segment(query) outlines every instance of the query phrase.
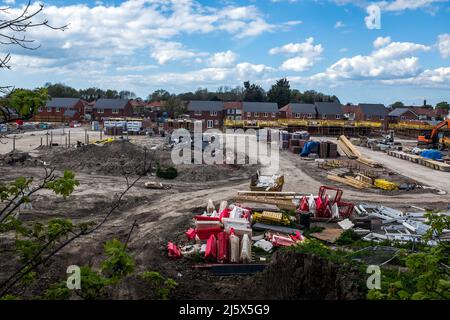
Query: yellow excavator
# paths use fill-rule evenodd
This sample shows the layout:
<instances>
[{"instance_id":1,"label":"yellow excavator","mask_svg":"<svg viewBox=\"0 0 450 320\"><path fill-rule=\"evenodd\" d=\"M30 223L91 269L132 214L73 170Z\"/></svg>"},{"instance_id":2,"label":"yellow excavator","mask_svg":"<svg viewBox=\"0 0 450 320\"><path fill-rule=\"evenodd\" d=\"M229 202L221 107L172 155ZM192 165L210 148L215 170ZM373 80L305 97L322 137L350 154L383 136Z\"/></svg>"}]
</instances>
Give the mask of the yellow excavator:
<instances>
[{"instance_id":1,"label":"yellow excavator","mask_svg":"<svg viewBox=\"0 0 450 320\"><path fill-rule=\"evenodd\" d=\"M432 130L430 134L424 134L418 137L418 146L425 146L429 147L438 148L442 150L446 149L450 147L450 137L448 136L449 132L438 132L443 128L450 129L450 119L445 119L445 120L436 125Z\"/></svg>"}]
</instances>

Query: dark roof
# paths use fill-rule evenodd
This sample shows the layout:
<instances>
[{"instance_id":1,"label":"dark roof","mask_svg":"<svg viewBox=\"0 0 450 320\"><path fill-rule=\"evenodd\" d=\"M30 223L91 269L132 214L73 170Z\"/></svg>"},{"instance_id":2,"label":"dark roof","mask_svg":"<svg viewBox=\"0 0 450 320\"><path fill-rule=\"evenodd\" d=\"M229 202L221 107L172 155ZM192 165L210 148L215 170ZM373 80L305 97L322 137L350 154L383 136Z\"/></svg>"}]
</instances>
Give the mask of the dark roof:
<instances>
[{"instance_id":1,"label":"dark roof","mask_svg":"<svg viewBox=\"0 0 450 320\"><path fill-rule=\"evenodd\" d=\"M294 113L315 114L316 112L314 105L315 104L308 104L294 103L290 103L289 105L293 113Z\"/></svg>"},{"instance_id":2,"label":"dark roof","mask_svg":"<svg viewBox=\"0 0 450 320\"><path fill-rule=\"evenodd\" d=\"M409 112L413 112L411 113L415 114L413 111L407 108L397 108L395 109L389 113L389 116L400 116L409 111Z\"/></svg>"},{"instance_id":3,"label":"dark roof","mask_svg":"<svg viewBox=\"0 0 450 320\"><path fill-rule=\"evenodd\" d=\"M385 106L382 104L359 104L358 106L360 107L363 113L367 116L385 116L389 113Z\"/></svg>"},{"instance_id":4,"label":"dark roof","mask_svg":"<svg viewBox=\"0 0 450 320\"><path fill-rule=\"evenodd\" d=\"M195 101L190 101L188 105L188 110L191 111L222 111L223 107L223 102L221 101L199 101L193 100Z\"/></svg>"},{"instance_id":5,"label":"dark roof","mask_svg":"<svg viewBox=\"0 0 450 320\"><path fill-rule=\"evenodd\" d=\"M129 101L130 100L122 99L100 99L95 102L94 108L99 109L124 109L128 103Z\"/></svg>"},{"instance_id":6,"label":"dark roof","mask_svg":"<svg viewBox=\"0 0 450 320\"><path fill-rule=\"evenodd\" d=\"M277 103L263 102L243 102L243 111L246 112L255 112L270 113L274 113L278 112L278 107Z\"/></svg>"},{"instance_id":7,"label":"dark roof","mask_svg":"<svg viewBox=\"0 0 450 320\"><path fill-rule=\"evenodd\" d=\"M75 106L80 100L81 99L75 98L56 98L56 97L49 100L47 101L46 106L47 107L57 107L69 109Z\"/></svg>"},{"instance_id":8,"label":"dark roof","mask_svg":"<svg viewBox=\"0 0 450 320\"><path fill-rule=\"evenodd\" d=\"M332 102L315 102L315 106L318 113L321 114L337 114L335 115L343 114L342 105L338 103Z\"/></svg>"}]
</instances>

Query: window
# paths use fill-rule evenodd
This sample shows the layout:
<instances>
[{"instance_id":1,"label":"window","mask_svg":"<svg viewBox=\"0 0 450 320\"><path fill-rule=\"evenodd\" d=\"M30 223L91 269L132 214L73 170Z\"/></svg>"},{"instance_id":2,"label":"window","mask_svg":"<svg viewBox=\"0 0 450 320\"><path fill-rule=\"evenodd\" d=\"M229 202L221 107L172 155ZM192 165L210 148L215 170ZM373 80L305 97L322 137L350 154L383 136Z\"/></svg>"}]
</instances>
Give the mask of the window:
<instances>
[{"instance_id":1,"label":"window","mask_svg":"<svg viewBox=\"0 0 450 320\"><path fill-rule=\"evenodd\" d=\"M276 117L276 113L272 113L272 118L275 118Z\"/></svg>"},{"instance_id":2,"label":"window","mask_svg":"<svg viewBox=\"0 0 450 320\"><path fill-rule=\"evenodd\" d=\"M236 118L235 119L239 121L240 120L242 119L241 116L236 116Z\"/></svg>"},{"instance_id":3,"label":"window","mask_svg":"<svg viewBox=\"0 0 450 320\"><path fill-rule=\"evenodd\" d=\"M251 112L247 112L247 117L251 118L249 117L251 117Z\"/></svg>"},{"instance_id":4,"label":"window","mask_svg":"<svg viewBox=\"0 0 450 320\"><path fill-rule=\"evenodd\" d=\"M47 107L47 112L52 112L52 108L51 107Z\"/></svg>"},{"instance_id":5,"label":"window","mask_svg":"<svg viewBox=\"0 0 450 320\"><path fill-rule=\"evenodd\" d=\"M341 115L336 115L336 119L341 119Z\"/></svg>"},{"instance_id":6,"label":"window","mask_svg":"<svg viewBox=\"0 0 450 320\"><path fill-rule=\"evenodd\" d=\"M210 111L210 116L217 116L217 111Z\"/></svg>"},{"instance_id":7,"label":"window","mask_svg":"<svg viewBox=\"0 0 450 320\"><path fill-rule=\"evenodd\" d=\"M235 110L237 115L241 115L242 114L242 110L238 109Z\"/></svg>"},{"instance_id":8,"label":"window","mask_svg":"<svg viewBox=\"0 0 450 320\"><path fill-rule=\"evenodd\" d=\"M38 112L42 112L43 110L42 106L41 108L40 106L38 109Z\"/></svg>"},{"instance_id":9,"label":"window","mask_svg":"<svg viewBox=\"0 0 450 320\"><path fill-rule=\"evenodd\" d=\"M195 111L194 115L198 116L202 116L202 111Z\"/></svg>"},{"instance_id":10,"label":"window","mask_svg":"<svg viewBox=\"0 0 450 320\"><path fill-rule=\"evenodd\" d=\"M56 112L61 112L61 108L60 107L56 107Z\"/></svg>"},{"instance_id":11,"label":"window","mask_svg":"<svg viewBox=\"0 0 450 320\"><path fill-rule=\"evenodd\" d=\"M104 109L102 108L98 108L97 111L97 113L104 113Z\"/></svg>"},{"instance_id":12,"label":"window","mask_svg":"<svg viewBox=\"0 0 450 320\"><path fill-rule=\"evenodd\" d=\"M367 116L367 120L371 120L371 116Z\"/></svg>"},{"instance_id":13,"label":"window","mask_svg":"<svg viewBox=\"0 0 450 320\"><path fill-rule=\"evenodd\" d=\"M407 118L405 116L401 116L401 120L405 120Z\"/></svg>"},{"instance_id":14,"label":"window","mask_svg":"<svg viewBox=\"0 0 450 320\"><path fill-rule=\"evenodd\" d=\"M258 117L259 116L258 112L254 112L254 117Z\"/></svg>"},{"instance_id":15,"label":"window","mask_svg":"<svg viewBox=\"0 0 450 320\"><path fill-rule=\"evenodd\" d=\"M299 113L295 113L295 118L300 118L301 116L301 114Z\"/></svg>"},{"instance_id":16,"label":"window","mask_svg":"<svg viewBox=\"0 0 450 320\"><path fill-rule=\"evenodd\" d=\"M268 117L268 113L264 113L264 115L263 113L264 117Z\"/></svg>"},{"instance_id":17,"label":"window","mask_svg":"<svg viewBox=\"0 0 450 320\"><path fill-rule=\"evenodd\" d=\"M228 109L227 112L229 114L234 114L235 112L235 110L233 109Z\"/></svg>"},{"instance_id":18,"label":"window","mask_svg":"<svg viewBox=\"0 0 450 320\"><path fill-rule=\"evenodd\" d=\"M322 114L322 119L327 119L327 115L326 114Z\"/></svg>"},{"instance_id":19,"label":"window","mask_svg":"<svg viewBox=\"0 0 450 320\"><path fill-rule=\"evenodd\" d=\"M384 116L380 116L380 120L382 120L382 121L386 118Z\"/></svg>"},{"instance_id":20,"label":"window","mask_svg":"<svg viewBox=\"0 0 450 320\"><path fill-rule=\"evenodd\" d=\"M311 119L313 118L312 114L308 114L308 118Z\"/></svg>"},{"instance_id":21,"label":"window","mask_svg":"<svg viewBox=\"0 0 450 320\"><path fill-rule=\"evenodd\" d=\"M207 128L213 128L213 120L207 120Z\"/></svg>"},{"instance_id":22,"label":"window","mask_svg":"<svg viewBox=\"0 0 450 320\"><path fill-rule=\"evenodd\" d=\"M228 116L227 119L230 120L234 120L234 117L232 116Z\"/></svg>"},{"instance_id":23,"label":"window","mask_svg":"<svg viewBox=\"0 0 450 320\"><path fill-rule=\"evenodd\" d=\"M118 114L119 113L119 109L112 109L112 113L114 114Z\"/></svg>"}]
</instances>

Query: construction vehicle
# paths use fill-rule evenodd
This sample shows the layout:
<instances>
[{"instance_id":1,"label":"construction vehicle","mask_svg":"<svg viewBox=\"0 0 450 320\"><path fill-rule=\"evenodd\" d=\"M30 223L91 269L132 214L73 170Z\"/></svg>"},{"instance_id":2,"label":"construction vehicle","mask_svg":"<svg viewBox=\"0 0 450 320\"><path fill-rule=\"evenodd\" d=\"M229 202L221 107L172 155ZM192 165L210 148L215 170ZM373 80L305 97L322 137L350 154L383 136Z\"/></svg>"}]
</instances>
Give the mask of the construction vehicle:
<instances>
[{"instance_id":1,"label":"construction vehicle","mask_svg":"<svg viewBox=\"0 0 450 320\"><path fill-rule=\"evenodd\" d=\"M418 146L426 146L434 148L438 148L442 150L450 147L450 137L446 136L444 132L438 132L443 128L450 129L450 119L445 119L445 120L436 125L432 130L430 134L424 134L418 137Z\"/></svg>"}]
</instances>

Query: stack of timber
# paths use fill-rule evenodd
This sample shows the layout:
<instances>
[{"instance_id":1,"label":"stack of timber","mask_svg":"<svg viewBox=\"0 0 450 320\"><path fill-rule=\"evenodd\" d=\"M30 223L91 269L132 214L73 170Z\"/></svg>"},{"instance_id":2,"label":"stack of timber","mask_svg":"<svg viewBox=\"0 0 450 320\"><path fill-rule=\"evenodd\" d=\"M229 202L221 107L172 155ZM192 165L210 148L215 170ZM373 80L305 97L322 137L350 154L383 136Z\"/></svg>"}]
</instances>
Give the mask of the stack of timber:
<instances>
[{"instance_id":1,"label":"stack of timber","mask_svg":"<svg viewBox=\"0 0 450 320\"><path fill-rule=\"evenodd\" d=\"M450 172L450 165L445 163L440 162L420 156L412 154L408 154L402 151L398 151L388 150L387 153L389 155L395 157L425 166L435 170Z\"/></svg>"},{"instance_id":2,"label":"stack of timber","mask_svg":"<svg viewBox=\"0 0 450 320\"><path fill-rule=\"evenodd\" d=\"M328 175L327 178L333 181L349 185L357 189L363 189L372 187L372 184L369 183L355 178L350 176L341 177L337 175Z\"/></svg>"},{"instance_id":3,"label":"stack of timber","mask_svg":"<svg viewBox=\"0 0 450 320\"><path fill-rule=\"evenodd\" d=\"M367 165L371 167L382 167L382 165L373 160L362 155L360 151L348 140L346 136L342 135L341 135L338 140L338 145L339 147L346 156L351 159L355 159L359 162L363 164Z\"/></svg>"},{"instance_id":4,"label":"stack of timber","mask_svg":"<svg viewBox=\"0 0 450 320\"><path fill-rule=\"evenodd\" d=\"M276 192L254 191L238 191L236 201L241 202L250 202L257 203L272 204L277 206L278 208L288 210L295 210L302 195L294 192Z\"/></svg>"}]
</instances>

